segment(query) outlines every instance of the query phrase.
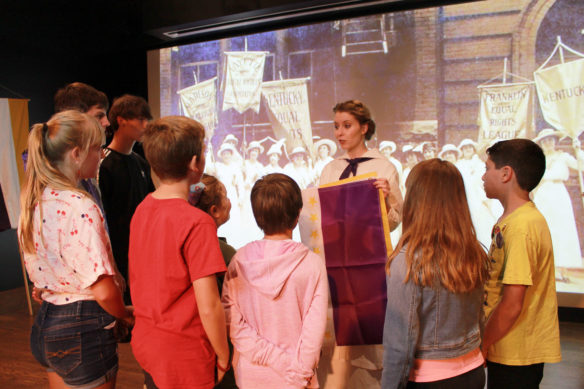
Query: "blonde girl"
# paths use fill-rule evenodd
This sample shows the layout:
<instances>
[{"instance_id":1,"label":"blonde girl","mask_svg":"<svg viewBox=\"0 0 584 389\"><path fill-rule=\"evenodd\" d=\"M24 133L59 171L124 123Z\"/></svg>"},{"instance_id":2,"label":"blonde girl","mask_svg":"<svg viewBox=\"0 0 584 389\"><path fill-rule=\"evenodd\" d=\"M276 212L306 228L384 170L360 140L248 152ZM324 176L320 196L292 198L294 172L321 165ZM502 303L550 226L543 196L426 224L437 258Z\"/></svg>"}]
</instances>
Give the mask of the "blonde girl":
<instances>
[{"instance_id":1,"label":"blonde girl","mask_svg":"<svg viewBox=\"0 0 584 389\"><path fill-rule=\"evenodd\" d=\"M29 155L25 186L21 196L21 213L19 222L18 235L29 277L40 292L42 303L31 332L31 350L38 362L47 369L50 388L114 388L118 366L117 346L112 329L117 318L131 326L133 322L132 310L123 305L120 278L113 262L110 243L104 227L104 217L90 195L79 187L79 180L96 177L102 152L104 135L97 121L89 116L75 111L63 111L53 116L48 122L34 125L29 135L28 145Z\"/></svg>"}]
</instances>

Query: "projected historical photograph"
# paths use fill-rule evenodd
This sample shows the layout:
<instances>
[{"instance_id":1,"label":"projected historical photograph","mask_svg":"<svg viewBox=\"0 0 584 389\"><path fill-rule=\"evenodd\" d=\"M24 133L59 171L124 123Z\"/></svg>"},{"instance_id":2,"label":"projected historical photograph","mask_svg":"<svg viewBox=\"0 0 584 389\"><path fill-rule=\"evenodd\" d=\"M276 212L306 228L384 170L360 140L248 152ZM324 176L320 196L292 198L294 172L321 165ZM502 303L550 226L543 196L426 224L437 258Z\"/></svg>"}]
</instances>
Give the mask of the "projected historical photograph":
<instances>
[{"instance_id":1,"label":"projected historical photograph","mask_svg":"<svg viewBox=\"0 0 584 389\"><path fill-rule=\"evenodd\" d=\"M584 128L584 35L579 0L529 0L508 2L488 1L353 18L160 49L160 115L181 114L203 122L207 136L206 172L216 176L225 186L231 205L230 220L218 230L236 248L263 236L254 221L249 199L253 183L266 173L285 172L303 189L317 187L324 165L344 153L334 136L333 107L339 102L356 98L370 108L377 130L366 146L377 149L397 168L402 195L409 171L419 162L433 157L448 160L457 166L463 178L477 238L487 249L491 242L491 229L503 211L499 203L486 197L481 178L485 169L485 150L496 141L519 137L532 139L543 148L548 164L542 181L531 196L550 227L555 255L557 291L584 292L584 265L581 252L584 235L583 179L584 156L580 136ZM395 246L400 234L399 226L390 236Z\"/></svg>"}]
</instances>

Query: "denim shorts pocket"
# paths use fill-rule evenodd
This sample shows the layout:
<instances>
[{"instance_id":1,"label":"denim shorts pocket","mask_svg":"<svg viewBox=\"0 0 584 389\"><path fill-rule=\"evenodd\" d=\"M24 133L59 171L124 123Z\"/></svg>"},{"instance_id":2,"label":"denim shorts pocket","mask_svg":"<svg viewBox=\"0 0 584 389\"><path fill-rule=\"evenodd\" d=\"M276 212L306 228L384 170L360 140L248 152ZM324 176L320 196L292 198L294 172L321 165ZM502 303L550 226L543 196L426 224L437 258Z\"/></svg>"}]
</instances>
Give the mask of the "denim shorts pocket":
<instances>
[{"instance_id":1,"label":"denim shorts pocket","mask_svg":"<svg viewBox=\"0 0 584 389\"><path fill-rule=\"evenodd\" d=\"M45 339L45 352L46 360L51 368L54 369L57 374L62 377L66 376L79 366L82 362L81 333L62 336L47 336Z\"/></svg>"}]
</instances>

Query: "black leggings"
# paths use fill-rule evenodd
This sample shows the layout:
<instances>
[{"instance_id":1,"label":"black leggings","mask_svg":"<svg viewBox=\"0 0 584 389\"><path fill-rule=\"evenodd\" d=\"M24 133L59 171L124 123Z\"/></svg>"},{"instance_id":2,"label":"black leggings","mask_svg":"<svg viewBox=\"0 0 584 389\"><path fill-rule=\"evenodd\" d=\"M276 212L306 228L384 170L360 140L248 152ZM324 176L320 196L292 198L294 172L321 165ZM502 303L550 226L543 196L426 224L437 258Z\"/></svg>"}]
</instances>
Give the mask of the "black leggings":
<instances>
[{"instance_id":1,"label":"black leggings","mask_svg":"<svg viewBox=\"0 0 584 389\"><path fill-rule=\"evenodd\" d=\"M544 365L543 363L520 366L514 366L501 364L487 361L488 384L487 388L490 389L538 389L543 376Z\"/></svg>"},{"instance_id":2,"label":"black leggings","mask_svg":"<svg viewBox=\"0 0 584 389\"><path fill-rule=\"evenodd\" d=\"M428 382L415 382L409 381L407 385L406 389L483 389L485 384L485 372L483 366L480 366L463 374L443 380Z\"/></svg>"}]
</instances>

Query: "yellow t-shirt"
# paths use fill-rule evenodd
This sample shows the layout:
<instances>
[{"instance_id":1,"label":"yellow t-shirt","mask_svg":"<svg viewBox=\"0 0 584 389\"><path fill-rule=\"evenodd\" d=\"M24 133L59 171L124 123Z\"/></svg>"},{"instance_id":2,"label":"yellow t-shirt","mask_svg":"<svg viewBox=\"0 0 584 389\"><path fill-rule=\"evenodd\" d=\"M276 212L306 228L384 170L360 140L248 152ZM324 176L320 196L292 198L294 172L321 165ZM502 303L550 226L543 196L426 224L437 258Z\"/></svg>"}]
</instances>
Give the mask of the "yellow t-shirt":
<instances>
[{"instance_id":1,"label":"yellow t-shirt","mask_svg":"<svg viewBox=\"0 0 584 389\"><path fill-rule=\"evenodd\" d=\"M488 361L509 365L527 365L539 363L553 363L561 360L557 301L555 283L555 273L553 251L551 237L546 221L532 202L528 202L517 209L494 226L489 256L492 267L489 280L485 288L485 314L488 319L494 308L500 301L504 284L513 285L527 285L522 311L516 322L508 333L501 339L490 347L488 353Z\"/></svg>"}]
</instances>

